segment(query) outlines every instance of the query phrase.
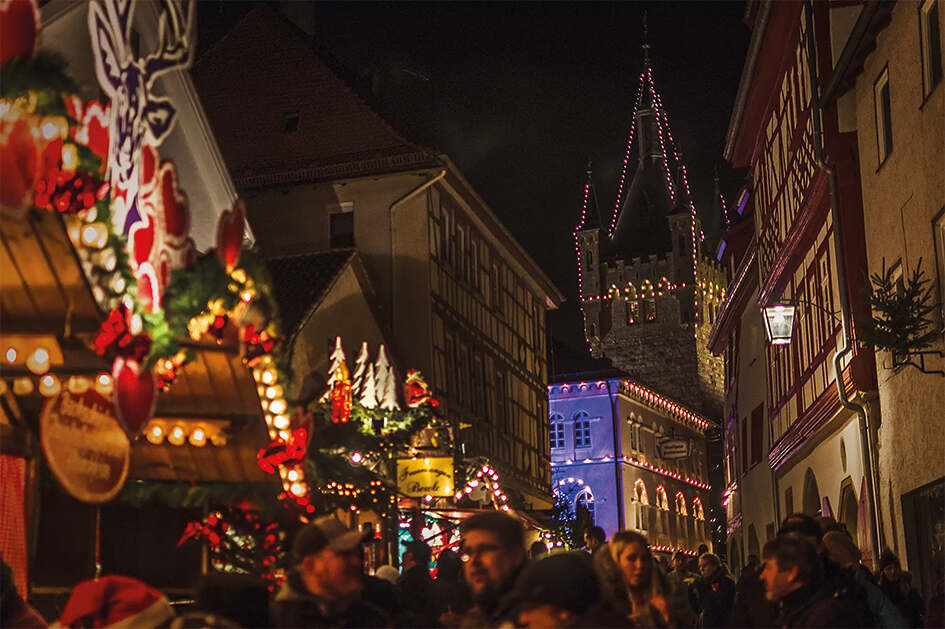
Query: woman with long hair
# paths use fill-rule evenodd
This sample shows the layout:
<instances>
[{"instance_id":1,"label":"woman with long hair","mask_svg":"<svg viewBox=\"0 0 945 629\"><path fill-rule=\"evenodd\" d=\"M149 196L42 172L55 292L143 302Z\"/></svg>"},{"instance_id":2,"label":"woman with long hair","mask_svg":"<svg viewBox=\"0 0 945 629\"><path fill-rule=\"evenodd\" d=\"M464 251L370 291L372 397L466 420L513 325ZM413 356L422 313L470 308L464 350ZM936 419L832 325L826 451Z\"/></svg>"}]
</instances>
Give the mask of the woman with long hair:
<instances>
[{"instance_id":1,"label":"woman with long hair","mask_svg":"<svg viewBox=\"0 0 945 629\"><path fill-rule=\"evenodd\" d=\"M629 612L628 616L635 627L671 627L676 626L667 601L667 585L662 574L657 568L646 538L642 535L632 531L620 531L614 535L609 544L610 556L618 570L626 591L626 598Z\"/></svg>"}]
</instances>

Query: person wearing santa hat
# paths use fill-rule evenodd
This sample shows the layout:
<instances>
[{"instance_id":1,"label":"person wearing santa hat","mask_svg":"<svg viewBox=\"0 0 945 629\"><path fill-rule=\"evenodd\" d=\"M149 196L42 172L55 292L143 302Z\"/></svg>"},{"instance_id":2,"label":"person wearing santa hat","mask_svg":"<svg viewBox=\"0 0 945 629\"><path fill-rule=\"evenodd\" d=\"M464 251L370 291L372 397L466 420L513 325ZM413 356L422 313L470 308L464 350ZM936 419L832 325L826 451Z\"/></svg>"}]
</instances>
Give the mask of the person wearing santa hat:
<instances>
[{"instance_id":1,"label":"person wearing santa hat","mask_svg":"<svg viewBox=\"0 0 945 629\"><path fill-rule=\"evenodd\" d=\"M90 626L87 621L91 620L91 626L97 629L153 629L163 626L176 616L167 598L160 592L138 580L120 575L109 575L80 583L74 588L60 618L50 628L59 629Z\"/></svg>"}]
</instances>

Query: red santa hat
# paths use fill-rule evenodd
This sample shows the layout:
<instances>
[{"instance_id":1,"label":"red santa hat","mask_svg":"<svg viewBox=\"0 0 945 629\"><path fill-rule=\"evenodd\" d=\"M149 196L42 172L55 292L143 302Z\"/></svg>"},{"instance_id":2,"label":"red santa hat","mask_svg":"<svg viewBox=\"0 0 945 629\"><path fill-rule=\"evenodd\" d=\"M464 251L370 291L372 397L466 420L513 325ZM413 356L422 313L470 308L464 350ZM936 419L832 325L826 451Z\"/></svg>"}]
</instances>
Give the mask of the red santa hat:
<instances>
[{"instance_id":1,"label":"red santa hat","mask_svg":"<svg viewBox=\"0 0 945 629\"><path fill-rule=\"evenodd\" d=\"M55 628L71 627L81 619L88 616L92 618L92 626L96 628L121 629L133 628L151 629L164 623L174 616L174 612L165 596L160 592L133 578L116 575L110 575L80 583L74 588L59 621L51 626Z\"/></svg>"}]
</instances>

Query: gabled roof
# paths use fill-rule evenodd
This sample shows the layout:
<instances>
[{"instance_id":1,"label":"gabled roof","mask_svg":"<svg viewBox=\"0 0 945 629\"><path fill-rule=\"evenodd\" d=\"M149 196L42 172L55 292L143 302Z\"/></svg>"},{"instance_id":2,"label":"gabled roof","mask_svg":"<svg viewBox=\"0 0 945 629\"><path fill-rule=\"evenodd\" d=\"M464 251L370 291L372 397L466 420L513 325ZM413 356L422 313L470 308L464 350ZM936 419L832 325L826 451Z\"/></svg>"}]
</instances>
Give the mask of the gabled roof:
<instances>
[{"instance_id":1,"label":"gabled roof","mask_svg":"<svg viewBox=\"0 0 945 629\"><path fill-rule=\"evenodd\" d=\"M431 151L404 138L376 113L314 52L306 35L267 6L258 6L248 13L237 26L198 59L191 72L205 110L233 178L240 189L415 168L439 163Z\"/></svg>"},{"instance_id":2,"label":"gabled roof","mask_svg":"<svg viewBox=\"0 0 945 629\"><path fill-rule=\"evenodd\" d=\"M307 318L317 307L346 266L356 255L354 249L343 249L310 254L305 254L267 259L265 263L272 279L272 290L278 305L284 333L290 340Z\"/></svg>"}]
</instances>

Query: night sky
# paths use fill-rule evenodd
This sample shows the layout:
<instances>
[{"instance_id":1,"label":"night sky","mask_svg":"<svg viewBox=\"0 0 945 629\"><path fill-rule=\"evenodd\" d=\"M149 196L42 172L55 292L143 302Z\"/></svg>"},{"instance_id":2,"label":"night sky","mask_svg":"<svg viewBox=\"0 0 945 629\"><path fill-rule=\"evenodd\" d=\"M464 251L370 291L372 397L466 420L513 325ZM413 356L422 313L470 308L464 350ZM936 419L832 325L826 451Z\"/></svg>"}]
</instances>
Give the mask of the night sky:
<instances>
[{"instance_id":1,"label":"night sky","mask_svg":"<svg viewBox=\"0 0 945 629\"><path fill-rule=\"evenodd\" d=\"M701 1L594 4L446 4L288 3L300 23L314 32L314 43L344 71L346 77L400 130L413 140L446 152L569 300L548 321L555 338L575 348L583 347L571 233L579 216L586 161L591 160L602 214L610 216L642 64L643 15L646 11L654 79L668 114L673 134L683 152L698 212L711 209L714 168L718 168L723 192L732 197L742 180L722 162L723 141L748 45L749 29L741 22L746 3ZM200 3L200 48L208 47L253 5L214 1Z\"/></svg>"}]
</instances>

